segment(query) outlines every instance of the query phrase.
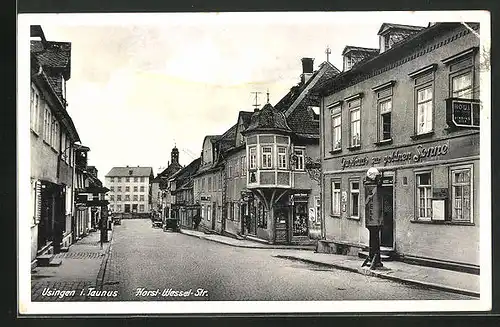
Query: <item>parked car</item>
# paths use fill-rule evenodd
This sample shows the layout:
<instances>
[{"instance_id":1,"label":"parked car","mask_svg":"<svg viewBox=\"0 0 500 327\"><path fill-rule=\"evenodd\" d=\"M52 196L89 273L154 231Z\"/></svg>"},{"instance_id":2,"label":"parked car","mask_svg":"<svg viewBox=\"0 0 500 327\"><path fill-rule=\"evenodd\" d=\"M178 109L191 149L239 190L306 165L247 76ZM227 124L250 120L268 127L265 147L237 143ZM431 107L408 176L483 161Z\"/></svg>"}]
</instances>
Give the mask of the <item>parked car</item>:
<instances>
[{"instance_id":1,"label":"parked car","mask_svg":"<svg viewBox=\"0 0 500 327\"><path fill-rule=\"evenodd\" d=\"M112 219L113 225L121 225L121 215L115 214L113 214Z\"/></svg>"}]
</instances>

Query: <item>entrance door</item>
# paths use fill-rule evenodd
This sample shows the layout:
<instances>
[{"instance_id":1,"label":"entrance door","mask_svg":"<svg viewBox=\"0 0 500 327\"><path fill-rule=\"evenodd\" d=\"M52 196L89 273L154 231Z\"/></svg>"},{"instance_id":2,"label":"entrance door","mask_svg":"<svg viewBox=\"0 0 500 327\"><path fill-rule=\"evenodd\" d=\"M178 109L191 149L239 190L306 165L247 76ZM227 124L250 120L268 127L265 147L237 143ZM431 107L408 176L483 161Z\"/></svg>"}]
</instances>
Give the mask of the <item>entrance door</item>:
<instances>
[{"instance_id":1,"label":"entrance door","mask_svg":"<svg viewBox=\"0 0 500 327\"><path fill-rule=\"evenodd\" d=\"M125 204L124 210L125 208L125 213L130 213L130 204Z\"/></svg>"},{"instance_id":2,"label":"entrance door","mask_svg":"<svg viewBox=\"0 0 500 327\"><path fill-rule=\"evenodd\" d=\"M250 217L249 224L248 233L254 235L258 234L257 233L257 227L256 202L252 200L253 201L249 202L249 213Z\"/></svg>"},{"instance_id":3,"label":"entrance door","mask_svg":"<svg viewBox=\"0 0 500 327\"><path fill-rule=\"evenodd\" d=\"M275 242L278 243L289 244L289 230L288 226L289 214L289 207L283 205L281 206L277 206L274 208L275 230L276 228L275 237Z\"/></svg>"},{"instance_id":4,"label":"entrance door","mask_svg":"<svg viewBox=\"0 0 500 327\"><path fill-rule=\"evenodd\" d=\"M382 195L382 202L383 222L384 224L381 233L381 246L392 248L394 246L393 225L393 188L392 184L390 185L381 187Z\"/></svg>"}]
</instances>

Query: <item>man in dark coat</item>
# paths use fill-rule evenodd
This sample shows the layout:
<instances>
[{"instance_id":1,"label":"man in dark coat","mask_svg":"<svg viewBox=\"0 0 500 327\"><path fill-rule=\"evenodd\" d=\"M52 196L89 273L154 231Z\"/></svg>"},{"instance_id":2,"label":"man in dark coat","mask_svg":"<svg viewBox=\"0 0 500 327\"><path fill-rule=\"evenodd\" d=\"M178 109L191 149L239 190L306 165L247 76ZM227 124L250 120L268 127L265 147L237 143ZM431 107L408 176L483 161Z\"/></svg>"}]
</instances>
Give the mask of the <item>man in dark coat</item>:
<instances>
[{"instance_id":1,"label":"man in dark coat","mask_svg":"<svg viewBox=\"0 0 500 327\"><path fill-rule=\"evenodd\" d=\"M194 225L194 229L198 229L199 223L201 222L201 218L200 213L198 210L197 212L193 219Z\"/></svg>"}]
</instances>

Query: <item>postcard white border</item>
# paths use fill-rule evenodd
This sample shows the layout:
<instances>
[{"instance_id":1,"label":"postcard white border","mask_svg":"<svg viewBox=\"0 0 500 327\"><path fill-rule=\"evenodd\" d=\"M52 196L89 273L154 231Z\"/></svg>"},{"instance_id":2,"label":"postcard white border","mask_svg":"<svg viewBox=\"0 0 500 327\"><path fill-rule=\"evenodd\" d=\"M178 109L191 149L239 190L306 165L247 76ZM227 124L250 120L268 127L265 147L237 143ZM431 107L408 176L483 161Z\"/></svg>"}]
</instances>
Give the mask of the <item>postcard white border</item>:
<instances>
[{"instance_id":1,"label":"postcard white border","mask_svg":"<svg viewBox=\"0 0 500 327\"><path fill-rule=\"evenodd\" d=\"M202 313L313 313L317 312L340 313L477 311L491 311L492 292L491 237L491 196L480 196L481 217L480 236L480 300L461 300L363 301L237 301L183 302L104 302L58 302L31 302L30 253L30 232L29 219L19 219L29 215L26 205L29 201L30 189L30 153L29 110L19 110L23 108L29 108L30 77L29 44L29 26L33 24L46 25L120 25L125 21L129 24L160 24L167 14L170 22L200 24L198 23L228 24L255 23L255 13L156 13L152 14L140 13L113 14L22 14L18 16L17 68L18 73L17 96L18 109L17 114L18 184L17 194L18 220L18 313L31 315L76 314L170 314ZM258 13L258 24L278 23L306 24L333 21L337 23L359 21L384 18L399 12L284 12L280 13ZM481 91L480 97L483 105L481 112L480 155L480 193L491 195L491 127L491 80L490 71L484 71L480 73ZM431 22L460 21L481 23L480 38L482 52L485 45L489 50L491 35L490 13L486 11L422 11L412 13Z\"/></svg>"}]
</instances>

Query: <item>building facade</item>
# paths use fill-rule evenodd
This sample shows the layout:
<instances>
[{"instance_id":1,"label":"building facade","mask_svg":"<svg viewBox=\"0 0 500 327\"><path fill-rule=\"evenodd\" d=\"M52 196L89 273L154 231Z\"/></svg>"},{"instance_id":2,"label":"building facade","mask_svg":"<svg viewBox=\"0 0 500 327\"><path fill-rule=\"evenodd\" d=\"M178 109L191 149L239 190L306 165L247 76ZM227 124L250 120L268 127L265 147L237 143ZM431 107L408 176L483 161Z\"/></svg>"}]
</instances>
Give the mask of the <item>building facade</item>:
<instances>
[{"instance_id":1,"label":"building facade","mask_svg":"<svg viewBox=\"0 0 500 327\"><path fill-rule=\"evenodd\" d=\"M479 32L479 24L435 23L425 28L390 24L383 24L379 32L381 48L379 53L359 62L316 89L322 95L321 108L321 147L323 222L325 229L325 240L319 245L324 251L356 254L368 246L368 231L364 225L364 205L365 197L363 183L368 168L377 167L383 174L382 198L384 227L381 233L381 245L400 258L439 261L446 263L479 267L479 231L480 221L478 203L479 179L479 39L470 29Z\"/></svg>"},{"instance_id":2,"label":"building facade","mask_svg":"<svg viewBox=\"0 0 500 327\"><path fill-rule=\"evenodd\" d=\"M170 197L169 204L171 208L169 217L179 219L180 226L188 229L193 227L193 217L197 214L201 214L200 210L201 208L199 203L195 202L194 191L194 176L197 170L199 169L201 160L199 158L194 160L188 165L178 171L169 178L168 196Z\"/></svg>"},{"instance_id":3,"label":"building facade","mask_svg":"<svg viewBox=\"0 0 500 327\"><path fill-rule=\"evenodd\" d=\"M72 224L74 193L74 167L73 144L80 141L79 136L71 118L66 110L67 105L65 88L66 82L70 79L71 43L47 41L40 25L33 25L31 29L31 77L30 110L31 188L31 214L29 218L31 225L31 258L32 266L37 265L37 257L46 254L56 253L70 245L73 241Z\"/></svg>"},{"instance_id":4,"label":"building facade","mask_svg":"<svg viewBox=\"0 0 500 327\"><path fill-rule=\"evenodd\" d=\"M154 179L152 167L127 167L114 167L105 175L105 184L109 190L109 201L112 212L120 214L125 214L124 218L131 217L149 217L150 209L150 180Z\"/></svg>"},{"instance_id":5,"label":"building facade","mask_svg":"<svg viewBox=\"0 0 500 327\"><path fill-rule=\"evenodd\" d=\"M171 201L167 200L167 195L170 200L169 185L168 181L170 177L183 167L179 164L179 151L175 145L171 152L171 162L169 161L166 168L158 174L155 178L151 180L151 200L152 210L161 213L162 217L166 217L170 216L171 205Z\"/></svg>"}]
</instances>

